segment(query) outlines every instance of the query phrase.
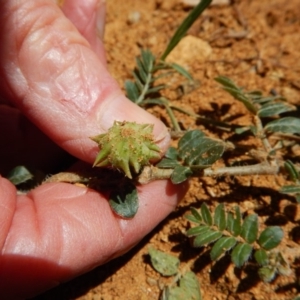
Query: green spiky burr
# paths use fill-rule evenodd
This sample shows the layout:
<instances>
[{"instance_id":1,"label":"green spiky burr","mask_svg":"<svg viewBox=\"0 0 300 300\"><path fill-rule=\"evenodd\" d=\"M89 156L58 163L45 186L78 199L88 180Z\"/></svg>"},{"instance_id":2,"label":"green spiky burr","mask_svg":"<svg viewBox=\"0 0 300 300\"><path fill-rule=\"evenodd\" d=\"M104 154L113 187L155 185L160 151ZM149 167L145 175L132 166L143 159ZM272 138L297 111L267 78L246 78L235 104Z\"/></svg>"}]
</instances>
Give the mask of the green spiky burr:
<instances>
[{"instance_id":1,"label":"green spiky burr","mask_svg":"<svg viewBox=\"0 0 300 300\"><path fill-rule=\"evenodd\" d=\"M101 167L109 166L119 170L122 170L128 178L132 179L132 173L138 174L143 166L148 165L151 160L160 158L160 148L155 144L152 132L153 130L153 125L147 124L138 124L134 122L127 122L125 121L121 122L115 121L112 127L107 131L109 132L90 138L98 144L100 150L94 162L94 166Z\"/></svg>"}]
</instances>

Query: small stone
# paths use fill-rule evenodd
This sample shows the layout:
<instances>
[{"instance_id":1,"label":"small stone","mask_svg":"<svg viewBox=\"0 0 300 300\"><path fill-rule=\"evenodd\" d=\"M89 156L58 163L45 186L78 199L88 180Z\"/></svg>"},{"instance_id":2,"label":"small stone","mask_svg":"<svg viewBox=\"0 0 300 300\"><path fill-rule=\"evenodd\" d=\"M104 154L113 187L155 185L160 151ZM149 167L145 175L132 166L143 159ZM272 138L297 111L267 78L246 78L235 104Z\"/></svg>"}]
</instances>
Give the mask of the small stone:
<instances>
[{"instance_id":1,"label":"small stone","mask_svg":"<svg viewBox=\"0 0 300 300\"><path fill-rule=\"evenodd\" d=\"M141 17L141 16L140 12L136 11L131 11L128 16L128 19L127 20L129 24L134 24L139 22Z\"/></svg>"},{"instance_id":2,"label":"small stone","mask_svg":"<svg viewBox=\"0 0 300 300\"><path fill-rule=\"evenodd\" d=\"M176 47L169 55L167 58L167 62L174 62L180 65L189 65L196 61L199 62L203 62L208 59L208 58L212 52L211 46L206 42L197 37L188 35L183 38Z\"/></svg>"}]
</instances>

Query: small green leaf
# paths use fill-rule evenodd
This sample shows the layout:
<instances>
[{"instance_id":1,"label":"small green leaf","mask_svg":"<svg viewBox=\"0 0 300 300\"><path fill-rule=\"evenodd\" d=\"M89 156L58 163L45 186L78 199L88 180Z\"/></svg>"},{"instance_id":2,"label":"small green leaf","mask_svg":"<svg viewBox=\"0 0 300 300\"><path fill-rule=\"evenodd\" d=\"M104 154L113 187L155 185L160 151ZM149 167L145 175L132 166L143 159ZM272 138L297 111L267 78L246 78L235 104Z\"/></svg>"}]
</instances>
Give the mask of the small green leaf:
<instances>
[{"instance_id":1,"label":"small green leaf","mask_svg":"<svg viewBox=\"0 0 300 300\"><path fill-rule=\"evenodd\" d=\"M172 255L163 252L155 249L156 248L150 247L149 249L149 253L151 261L151 263L154 269L162 275L165 276L170 276L174 275L178 273L178 269L180 262L180 260L176 257Z\"/></svg>"},{"instance_id":2,"label":"small green leaf","mask_svg":"<svg viewBox=\"0 0 300 300\"><path fill-rule=\"evenodd\" d=\"M244 133L250 130L250 127L248 126L244 126L246 127L239 127L234 129L234 132L239 135Z\"/></svg>"},{"instance_id":3,"label":"small green leaf","mask_svg":"<svg viewBox=\"0 0 300 300\"><path fill-rule=\"evenodd\" d=\"M210 256L212 260L216 260L227 251L228 251L235 246L236 242L236 239L233 237L221 237L214 245L211 250L210 255Z\"/></svg>"},{"instance_id":4,"label":"small green leaf","mask_svg":"<svg viewBox=\"0 0 300 300\"><path fill-rule=\"evenodd\" d=\"M277 254L276 260L277 262L277 269L278 273L284 276L288 276L290 275L292 271L291 270L288 262L287 261L279 251Z\"/></svg>"},{"instance_id":5,"label":"small green leaf","mask_svg":"<svg viewBox=\"0 0 300 300\"><path fill-rule=\"evenodd\" d=\"M238 267L239 267L243 266L245 262L247 262L251 254L252 250L253 249L251 245L246 243L239 243L239 244L235 246L231 254L231 258L233 263Z\"/></svg>"},{"instance_id":6,"label":"small green leaf","mask_svg":"<svg viewBox=\"0 0 300 300\"><path fill-rule=\"evenodd\" d=\"M184 154L189 151L189 150L191 147L191 143L195 143L196 140L196 146L198 144L197 140L205 136L203 132L199 130L189 130L191 131L187 131L181 138L178 143L178 152ZM192 145L193 147L193 144Z\"/></svg>"},{"instance_id":7,"label":"small green leaf","mask_svg":"<svg viewBox=\"0 0 300 300\"><path fill-rule=\"evenodd\" d=\"M223 85L223 89L233 96L236 99L242 102L245 106L252 114L256 115L257 111L257 109L253 103L252 104L251 99L248 98L241 88L236 85L232 80L224 76L220 76L214 79L219 83Z\"/></svg>"},{"instance_id":8,"label":"small green leaf","mask_svg":"<svg viewBox=\"0 0 300 300\"><path fill-rule=\"evenodd\" d=\"M150 88L146 91L145 95L147 95L151 94L156 93L163 89L166 89L167 86L164 84L160 85L158 85L154 87Z\"/></svg>"},{"instance_id":9,"label":"small green leaf","mask_svg":"<svg viewBox=\"0 0 300 300\"><path fill-rule=\"evenodd\" d=\"M285 117L270 122L264 127L265 131L272 132L278 132L294 134L295 133L299 133L300 131L300 118L290 117Z\"/></svg>"},{"instance_id":10,"label":"small green leaf","mask_svg":"<svg viewBox=\"0 0 300 300\"><path fill-rule=\"evenodd\" d=\"M263 249L259 249L255 251L254 255L255 259L259 265L263 266L267 265L269 261L267 252Z\"/></svg>"},{"instance_id":11,"label":"small green leaf","mask_svg":"<svg viewBox=\"0 0 300 300\"><path fill-rule=\"evenodd\" d=\"M213 0L201 0L198 5L194 7L194 8L188 15L177 29L175 33L171 39L160 59L164 61L169 54L176 46L179 42L184 36L188 30L196 20L201 14L209 5L212 1Z\"/></svg>"},{"instance_id":12,"label":"small green leaf","mask_svg":"<svg viewBox=\"0 0 300 300\"><path fill-rule=\"evenodd\" d=\"M241 226L241 220L242 218L239 206L236 206L234 212L235 213L229 212L228 211L227 218L227 229L235 236L236 236L240 235L242 227Z\"/></svg>"},{"instance_id":13,"label":"small green leaf","mask_svg":"<svg viewBox=\"0 0 300 300\"><path fill-rule=\"evenodd\" d=\"M193 79L189 72L186 70L181 66L175 63L171 63L167 65L169 66L179 73L180 74L186 78L191 81L193 81Z\"/></svg>"},{"instance_id":14,"label":"small green leaf","mask_svg":"<svg viewBox=\"0 0 300 300\"><path fill-rule=\"evenodd\" d=\"M146 67L139 56L138 58L137 56L136 60L137 68L136 72L139 77L141 81L141 82L145 83L147 82L149 73L147 72Z\"/></svg>"},{"instance_id":15,"label":"small green leaf","mask_svg":"<svg viewBox=\"0 0 300 300\"><path fill-rule=\"evenodd\" d=\"M10 171L7 177L7 179L13 183L14 185L18 185L24 183L33 178L33 176L27 168L23 166L18 166L16 167Z\"/></svg>"},{"instance_id":16,"label":"small green leaf","mask_svg":"<svg viewBox=\"0 0 300 300\"><path fill-rule=\"evenodd\" d=\"M175 167L173 172L171 176L171 180L173 184L178 184L183 182L187 180L193 173L189 167L185 167L180 165Z\"/></svg>"},{"instance_id":17,"label":"small green leaf","mask_svg":"<svg viewBox=\"0 0 300 300\"><path fill-rule=\"evenodd\" d=\"M251 93L246 93L250 96L254 103L256 103L263 104L268 102L272 102L276 100L280 100L285 101L285 98L279 95L275 96L271 96L263 97L261 93L261 95L256 97L251 95L249 94Z\"/></svg>"},{"instance_id":18,"label":"small green leaf","mask_svg":"<svg viewBox=\"0 0 300 300\"><path fill-rule=\"evenodd\" d=\"M171 159L176 160L178 157L178 152L176 148L174 147L169 147L165 154L165 157Z\"/></svg>"},{"instance_id":19,"label":"small green leaf","mask_svg":"<svg viewBox=\"0 0 300 300\"><path fill-rule=\"evenodd\" d=\"M139 92L137 88L135 83L129 80L126 80L125 83L125 88L127 97L133 102L136 103L139 97Z\"/></svg>"},{"instance_id":20,"label":"small green leaf","mask_svg":"<svg viewBox=\"0 0 300 300\"><path fill-rule=\"evenodd\" d=\"M168 290L168 296L164 298L167 300L201 300L202 298L201 294L200 285L196 275L193 272L189 271L182 276L179 282L179 286L173 287L169 287Z\"/></svg>"},{"instance_id":21,"label":"small green leaf","mask_svg":"<svg viewBox=\"0 0 300 300\"><path fill-rule=\"evenodd\" d=\"M178 160L171 159L167 158L163 158L156 166L160 168L174 168L181 165L179 163Z\"/></svg>"},{"instance_id":22,"label":"small green leaf","mask_svg":"<svg viewBox=\"0 0 300 300\"><path fill-rule=\"evenodd\" d=\"M224 204L222 203L217 206L214 213L214 223L218 228L221 231L225 230L226 226L227 228L226 215L224 207Z\"/></svg>"},{"instance_id":23,"label":"small green leaf","mask_svg":"<svg viewBox=\"0 0 300 300\"><path fill-rule=\"evenodd\" d=\"M288 186L284 186L280 189L280 193L287 194L300 194L300 185L290 185Z\"/></svg>"},{"instance_id":24,"label":"small green leaf","mask_svg":"<svg viewBox=\"0 0 300 300\"><path fill-rule=\"evenodd\" d=\"M276 268L271 266L263 266L258 270L258 274L261 279L262 280L267 283L273 280L276 274Z\"/></svg>"},{"instance_id":25,"label":"small green leaf","mask_svg":"<svg viewBox=\"0 0 300 300\"><path fill-rule=\"evenodd\" d=\"M282 229L278 226L269 226L271 227L267 227L260 235L258 241L259 245L263 248L267 250L270 250L278 246L282 239L284 234Z\"/></svg>"},{"instance_id":26,"label":"small green leaf","mask_svg":"<svg viewBox=\"0 0 300 300\"><path fill-rule=\"evenodd\" d=\"M300 179L300 175L292 161L288 160L287 159L284 163L284 166L287 172L288 172L291 179L292 180L295 182Z\"/></svg>"},{"instance_id":27,"label":"small green leaf","mask_svg":"<svg viewBox=\"0 0 300 300\"><path fill-rule=\"evenodd\" d=\"M141 52L141 58L145 72L147 73L151 73L154 65L155 63L155 57L149 49L142 49Z\"/></svg>"},{"instance_id":28,"label":"small green leaf","mask_svg":"<svg viewBox=\"0 0 300 300\"><path fill-rule=\"evenodd\" d=\"M202 137L200 133L197 137L193 137L190 139L187 138L186 133L180 141L178 149L180 157L184 160L184 163L190 166L207 166L211 165L221 157L225 149L225 143L222 141L213 139L203 136Z\"/></svg>"},{"instance_id":29,"label":"small green leaf","mask_svg":"<svg viewBox=\"0 0 300 300\"><path fill-rule=\"evenodd\" d=\"M190 209L194 217L200 222L202 221L202 220L201 216L199 212L196 208L192 207L190 207Z\"/></svg>"},{"instance_id":30,"label":"small green leaf","mask_svg":"<svg viewBox=\"0 0 300 300\"><path fill-rule=\"evenodd\" d=\"M256 214L252 214L252 215L247 216L244 220L242 227L241 234L240 234L245 240L246 241L251 244L252 243L256 241L258 232L258 217Z\"/></svg>"},{"instance_id":31,"label":"small green leaf","mask_svg":"<svg viewBox=\"0 0 300 300\"><path fill-rule=\"evenodd\" d=\"M210 230L210 227L205 225L201 225L199 226L193 227L187 230L186 235L189 237L200 235L204 234L205 233L209 230Z\"/></svg>"},{"instance_id":32,"label":"small green leaf","mask_svg":"<svg viewBox=\"0 0 300 300\"><path fill-rule=\"evenodd\" d=\"M259 117L270 117L278 115L285 112L292 111L296 109L295 107L287 103L283 102L270 102L272 103L267 103L265 104L259 109L258 114Z\"/></svg>"},{"instance_id":33,"label":"small green leaf","mask_svg":"<svg viewBox=\"0 0 300 300\"><path fill-rule=\"evenodd\" d=\"M135 186L131 184L127 184L126 186L122 187L119 188L112 192L110 196L110 198L109 203L114 212L118 215L124 218L133 218L137 212L139 206L138 199L138 195L137 190Z\"/></svg>"},{"instance_id":34,"label":"small green leaf","mask_svg":"<svg viewBox=\"0 0 300 300\"><path fill-rule=\"evenodd\" d=\"M185 215L185 218L189 221L195 223L199 223L199 222L192 214L189 214Z\"/></svg>"},{"instance_id":35,"label":"small green leaf","mask_svg":"<svg viewBox=\"0 0 300 300\"><path fill-rule=\"evenodd\" d=\"M210 211L205 203L204 202L201 206L201 213L203 221L208 225L213 225L213 223L212 216Z\"/></svg>"},{"instance_id":36,"label":"small green leaf","mask_svg":"<svg viewBox=\"0 0 300 300\"><path fill-rule=\"evenodd\" d=\"M209 244L217 240L221 237L222 237L222 233L218 231L216 231L212 229L208 229L208 230L198 235L194 238L193 245L195 247L201 247L205 245Z\"/></svg>"}]
</instances>

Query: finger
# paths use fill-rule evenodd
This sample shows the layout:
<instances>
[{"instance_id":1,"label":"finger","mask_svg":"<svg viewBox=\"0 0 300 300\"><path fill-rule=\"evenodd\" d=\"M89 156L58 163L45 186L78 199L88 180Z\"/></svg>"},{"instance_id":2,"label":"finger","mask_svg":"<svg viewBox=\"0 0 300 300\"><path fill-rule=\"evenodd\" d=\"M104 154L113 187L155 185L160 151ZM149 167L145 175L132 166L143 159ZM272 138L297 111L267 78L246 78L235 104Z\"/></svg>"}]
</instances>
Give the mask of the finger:
<instances>
[{"instance_id":1,"label":"finger","mask_svg":"<svg viewBox=\"0 0 300 300\"><path fill-rule=\"evenodd\" d=\"M132 220L124 220L113 214L105 197L92 190L63 183L57 184L46 184L36 189L26 196L20 196L16 203L15 213L7 235L0 259L0 293L5 299L5 295L23 298L33 297L35 294L89 270L123 253L132 247L156 225L173 210L178 200L185 191L185 187L181 185L180 194L168 181L152 182L139 191L139 211Z\"/></svg>"},{"instance_id":2,"label":"finger","mask_svg":"<svg viewBox=\"0 0 300 300\"><path fill-rule=\"evenodd\" d=\"M66 17L75 25L78 30L87 40L90 44L92 49L98 56L100 60L104 63L106 63L104 49L102 42L103 41L105 21L105 2L102 0L88 0L84 1L78 0L65 0L62 5L62 9Z\"/></svg>"},{"instance_id":3,"label":"finger","mask_svg":"<svg viewBox=\"0 0 300 300\"><path fill-rule=\"evenodd\" d=\"M154 117L138 107L124 97L120 89L108 73L105 67L92 50L88 42L80 35L75 27L63 14L56 4L51 1L41 0L36 1L16 0L4 2L0 15L1 22L0 33L2 44L0 51L0 72L3 79L0 84L0 89L8 95L27 117L40 128L59 145L75 156L88 162L93 162L97 152L97 146L88 138L107 130L115 120L121 121L126 120L141 123L154 123L154 136L164 151L169 144L169 136L166 129L162 123Z\"/></svg>"}]
</instances>

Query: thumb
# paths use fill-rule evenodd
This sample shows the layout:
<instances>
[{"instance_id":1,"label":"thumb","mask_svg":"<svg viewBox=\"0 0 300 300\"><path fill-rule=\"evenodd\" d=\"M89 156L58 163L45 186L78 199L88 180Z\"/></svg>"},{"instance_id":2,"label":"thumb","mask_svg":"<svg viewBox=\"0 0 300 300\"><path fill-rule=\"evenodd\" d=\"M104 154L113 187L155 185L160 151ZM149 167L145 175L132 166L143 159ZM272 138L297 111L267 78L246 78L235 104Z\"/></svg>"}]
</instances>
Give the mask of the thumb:
<instances>
[{"instance_id":1,"label":"thumb","mask_svg":"<svg viewBox=\"0 0 300 300\"><path fill-rule=\"evenodd\" d=\"M97 146L88 138L106 131L116 121L134 121L138 123L154 123L154 135L161 148L165 150L169 142L169 136L167 130L163 124L153 116L138 107L125 97L115 81L109 74L105 66L103 59L94 53L88 41L80 34L76 28L63 14L59 7L50 0L27 1L23 0L12 0L4 2L0 14L0 36L2 43L0 51L0 72L3 79L0 84L0 92L7 97L34 123L55 142L71 154L85 161L92 162L97 152Z\"/></svg>"}]
</instances>

